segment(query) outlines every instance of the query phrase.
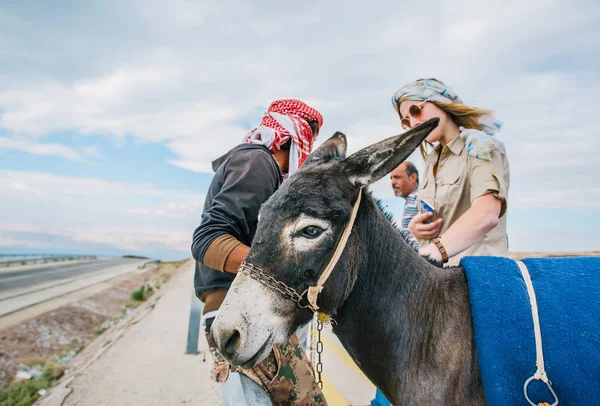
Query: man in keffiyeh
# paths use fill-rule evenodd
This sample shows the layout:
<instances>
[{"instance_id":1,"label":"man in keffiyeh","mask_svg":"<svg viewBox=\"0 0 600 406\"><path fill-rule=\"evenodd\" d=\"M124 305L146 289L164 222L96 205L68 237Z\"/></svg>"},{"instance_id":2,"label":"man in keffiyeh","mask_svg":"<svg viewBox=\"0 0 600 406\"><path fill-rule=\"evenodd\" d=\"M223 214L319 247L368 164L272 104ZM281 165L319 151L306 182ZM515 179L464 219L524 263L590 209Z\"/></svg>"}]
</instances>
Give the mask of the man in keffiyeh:
<instances>
[{"instance_id":1,"label":"man in keffiyeh","mask_svg":"<svg viewBox=\"0 0 600 406\"><path fill-rule=\"evenodd\" d=\"M298 100L288 99L275 101L270 105L259 126L251 131L244 139L245 143L264 145L273 153L277 153L280 149L289 150L289 161L287 167L281 169L290 176L299 168L309 155L312 149L313 142L317 135L319 130L323 123L323 119L320 113L313 108Z\"/></svg>"},{"instance_id":2,"label":"man in keffiyeh","mask_svg":"<svg viewBox=\"0 0 600 406\"><path fill-rule=\"evenodd\" d=\"M245 136L242 143L212 163L215 174L206 196L201 223L194 232L192 246L193 257L197 260L194 284L197 296L204 302L203 317L208 332L242 261L246 256L255 234L260 206L277 190L286 176L292 175L302 164L311 152L313 143L323 123L323 118L318 111L299 100L287 99L273 102L265 113L260 124ZM230 367L206 335L214 361L212 377L219 382L224 382L224 392L229 398L241 389L240 380L250 380L261 386L269 395L273 404L299 404L326 405L325 399L314 378L313 369L296 336L292 336L288 344L275 346L269 356L261 363L249 370ZM293 376L278 374L278 365L290 364ZM240 373L240 379L227 379L230 373Z\"/></svg>"}]
</instances>

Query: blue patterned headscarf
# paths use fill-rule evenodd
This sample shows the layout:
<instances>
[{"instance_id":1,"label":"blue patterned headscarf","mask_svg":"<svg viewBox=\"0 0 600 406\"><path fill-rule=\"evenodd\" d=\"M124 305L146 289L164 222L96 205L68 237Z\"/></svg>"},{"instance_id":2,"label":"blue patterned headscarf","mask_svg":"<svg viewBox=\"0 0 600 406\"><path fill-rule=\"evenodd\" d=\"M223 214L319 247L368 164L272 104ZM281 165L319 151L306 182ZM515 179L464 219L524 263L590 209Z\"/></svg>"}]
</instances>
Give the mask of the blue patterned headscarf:
<instances>
[{"instance_id":1,"label":"blue patterned headscarf","mask_svg":"<svg viewBox=\"0 0 600 406\"><path fill-rule=\"evenodd\" d=\"M483 129L482 131L474 129L467 129L460 126L460 136L465 139L467 150L469 154L478 158L487 160L491 160L491 152L496 149L503 151L504 147L503 143L495 138L495 134L501 130L503 123L491 115L480 116L478 120ZM435 101L447 103L454 102L462 102L461 98L448 86L435 79L420 79L405 86L395 92L392 98L392 102L395 109L399 114L399 107L401 102L406 100L425 101Z\"/></svg>"}]
</instances>

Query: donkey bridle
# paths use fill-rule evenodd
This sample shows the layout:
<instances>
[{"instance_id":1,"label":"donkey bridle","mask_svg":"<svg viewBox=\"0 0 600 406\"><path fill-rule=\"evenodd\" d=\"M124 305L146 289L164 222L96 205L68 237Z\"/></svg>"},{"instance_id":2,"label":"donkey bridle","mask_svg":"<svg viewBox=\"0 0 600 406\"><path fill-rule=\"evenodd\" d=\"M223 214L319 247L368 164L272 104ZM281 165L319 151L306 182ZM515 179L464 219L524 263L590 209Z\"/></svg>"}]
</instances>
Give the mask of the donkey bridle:
<instances>
[{"instance_id":1,"label":"donkey bridle","mask_svg":"<svg viewBox=\"0 0 600 406\"><path fill-rule=\"evenodd\" d=\"M327 266L319 278L316 284L308 287L305 291L300 294L297 290L276 279L272 276L264 272L261 268L257 267L243 260L238 271L256 280L265 286L279 293L285 298L293 301L301 308L307 308L314 312L318 311L317 299L319 294L323 289L325 283L331 274L345 248L355 222L362 195L362 188L361 188L351 213L350 219L345 228L333 254ZM305 295L308 304L304 304L304 299Z\"/></svg>"},{"instance_id":2,"label":"donkey bridle","mask_svg":"<svg viewBox=\"0 0 600 406\"><path fill-rule=\"evenodd\" d=\"M284 297L297 303L299 307L305 308L309 306L303 306L301 303L303 299L303 295L299 294L295 289L288 286L284 283L275 279L273 276L265 273L262 269L257 267L243 260L238 270L238 273L242 273L247 275L264 285L279 293Z\"/></svg>"}]
</instances>

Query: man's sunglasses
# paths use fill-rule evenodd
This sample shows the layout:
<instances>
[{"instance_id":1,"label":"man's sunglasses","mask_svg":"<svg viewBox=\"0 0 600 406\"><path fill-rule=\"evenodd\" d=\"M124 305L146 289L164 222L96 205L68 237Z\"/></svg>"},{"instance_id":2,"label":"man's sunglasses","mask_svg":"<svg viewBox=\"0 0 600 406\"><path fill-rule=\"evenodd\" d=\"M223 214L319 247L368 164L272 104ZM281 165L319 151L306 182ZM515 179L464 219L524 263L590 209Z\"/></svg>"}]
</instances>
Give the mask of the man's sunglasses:
<instances>
[{"instance_id":1,"label":"man's sunglasses","mask_svg":"<svg viewBox=\"0 0 600 406\"><path fill-rule=\"evenodd\" d=\"M420 103L410 106L407 116L401 119L401 123L403 128L407 130L411 128L410 121L410 117L417 119L421 116L422 112L422 105L428 101L426 100ZM400 114L400 107L398 103L398 111Z\"/></svg>"}]
</instances>

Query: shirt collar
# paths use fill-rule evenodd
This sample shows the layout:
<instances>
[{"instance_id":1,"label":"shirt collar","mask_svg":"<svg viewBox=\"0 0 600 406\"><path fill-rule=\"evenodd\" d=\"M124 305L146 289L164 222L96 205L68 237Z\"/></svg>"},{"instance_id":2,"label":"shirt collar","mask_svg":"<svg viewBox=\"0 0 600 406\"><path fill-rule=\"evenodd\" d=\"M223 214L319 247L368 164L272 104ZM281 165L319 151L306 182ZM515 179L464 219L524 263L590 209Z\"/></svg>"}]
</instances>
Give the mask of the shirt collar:
<instances>
[{"instance_id":1,"label":"shirt collar","mask_svg":"<svg viewBox=\"0 0 600 406\"><path fill-rule=\"evenodd\" d=\"M459 134L449 143L447 145L448 149L453 153L456 155L460 155L465 145L465 141Z\"/></svg>"},{"instance_id":2,"label":"shirt collar","mask_svg":"<svg viewBox=\"0 0 600 406\"><path fill-rule=\"evenodd\" d=\"M430 150L430 151L426 156L426 160L430 163L434 163L436 162L441 151L441 145L437 145L437 146Z\"/></svg>"},{"instance_id":3,"label":"shirt collar","mask_svg":"<svg viewBox=\"0 0 600 406\"><path fill-rule=\"evenodd\" d=\"M458 134L451 142L447 144L447 148L455 155L460 155L465 147L465 140ZM439 143L426 157L427 161L434 164L437 160L438 156L441 152L443 147Z\"/></svg>"}]
</instances>

